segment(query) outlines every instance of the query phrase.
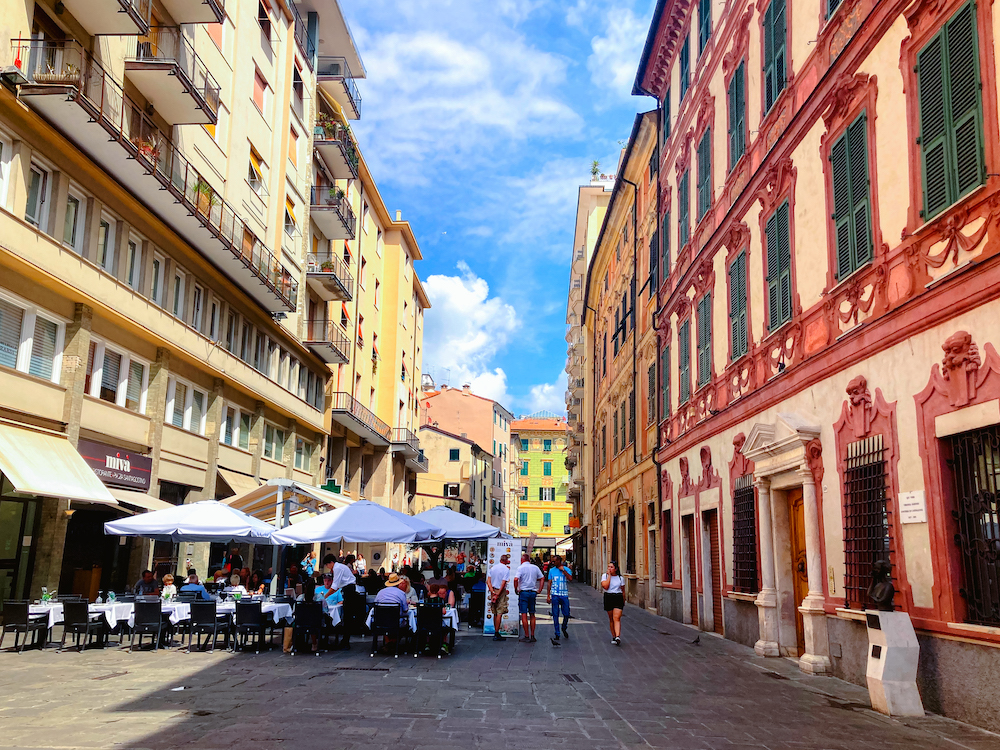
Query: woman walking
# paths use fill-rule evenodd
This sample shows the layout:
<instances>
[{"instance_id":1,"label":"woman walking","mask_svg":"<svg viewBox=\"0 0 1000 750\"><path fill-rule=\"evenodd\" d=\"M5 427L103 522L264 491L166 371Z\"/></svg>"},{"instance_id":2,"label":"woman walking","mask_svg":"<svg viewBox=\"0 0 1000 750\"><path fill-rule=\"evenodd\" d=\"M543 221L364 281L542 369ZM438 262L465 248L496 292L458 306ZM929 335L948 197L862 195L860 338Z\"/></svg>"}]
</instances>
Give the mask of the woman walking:
<instances>
[{"instance_id":1,"label":"woman walking","mask_svg":"<svg viewBox=\"0 0 1000 750\"><path fill-rule=\"evenodd\" d=\"M621 646L621 618L624 607L624 596L623 591L624 581L616 561L612 561L608 563L607 572L602 576L601 586L604 591L604 609L607 613L609 618L609 625L612 637L611 644Z\"/></svg>"}]
</instances>

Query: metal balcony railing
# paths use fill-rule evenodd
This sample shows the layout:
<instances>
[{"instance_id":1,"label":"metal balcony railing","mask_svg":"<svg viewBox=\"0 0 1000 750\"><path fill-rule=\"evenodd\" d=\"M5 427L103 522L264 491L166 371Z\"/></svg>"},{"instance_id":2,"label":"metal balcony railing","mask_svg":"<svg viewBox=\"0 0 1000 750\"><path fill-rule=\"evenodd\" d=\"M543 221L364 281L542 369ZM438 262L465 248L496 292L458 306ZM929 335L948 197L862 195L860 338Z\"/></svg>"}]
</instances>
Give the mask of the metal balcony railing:
<instances>
[{"instance_id":1,"label":"metal balcony railing","mask_svg":"<svg viewBox=\"0 0 1000 750\"><path fill-rule=\"evenodd\" d=\"M308 33L308 27L301 15L295 3L287 3L292 10L294 19L294 36L307 61L310 70L314 70L314 62L317 51L314 42Z\"/></svg>"},{"instance_id":2,"label":"metal balcony railing","mask_svg":"<svg viewBox=\"0 0 1000 750\"><path fill-rule=\"evenodd\" d=\"M353 237L356 229L356 217L344 192L341 188L326 186L312 186L310 190L310 202L311 210L318 210L332 209L339 216L349 234Z\"/></svg>"},{"instance_id":3,"label":"metal balcony railing","mask_svg":"<svg viewBox=\"0 0 1000 750\"><path fill-rule=\"evenodd\" d=\"M329 251L318 253L308 253L307 258L307 274L328 274L335 277L348 291L353 291L354 280L348 268L342 257L336 253Z\"/></svg>"},{"instance_id":4,"label":"metal balcony railing","mask_svg":"<svg viewBox=\"0 0 1000 750\"><path fill-rule=\"evenodd\" d=\"M297 306L298 283L225 200L190 163L169 136L159 129L140 107L125 95L121 85L76 42L48 42L32 39L11 40L15 57L30 83L72 85L79 90L72 95L109 134L112 141L117 141L135 158L217 239L293 312Z\"/></svg>"},{"instance_id":5,"label":"metal balcony railing","mask_svg":"<svg viewBox=\"0 0 1000 750\"><path fill-rule=\"evenodd\" d=\"M348 414L360 423L387 441L391 442L392 429L372 412L361 404L348 393L338 392L332 394L332 411Z\"/></svg>"},{"instance_id":6,"label":"metal balcony railing","mask_svg":"<svg viewBox=\"0 0 1000 750\"><path fill-rule=\"evenodd\" d=\"M419 444L419 440L413 432L407 428L393 428L392 433L391 442L395 444L407 444L415 451L420 452Z\"/></svg>"},{"instance_id":7,"label":"metal balcony railing","mask_svg":"<svg viewBox=\"0 0 1000 750\"><path fill-rule=\"evenodd\" d=\"M317 61L316 74L318 80L341 80L344 86L353 106L359 117L361 113L361 97L352 73L344 57L330 56L320 56Z\"/></svg>"},{"instance_id":8,"label":"metal balcony railing","mask_svg":"<svg viewBox=\"0 0 1000 750\"><path fill-rule=\"evenodd\" d=\"M429 462L427 458L421 450L419 454L413 461L417 464L422 467L423 471L427 471L429 467Z\"/></svg>"},{"instance_id":9,"label":"metal balcony railing","mask_svg":"<svg viewBox=\"0 0 1000 750\"><path fill-rule=\"evenodd\" d=\"M314 144L319 145L325 142L339 142L344 152L345 159L355 175L357 175L360 159L358 149L351 134L350 129L332 120L331 116L322 111L317 117L314 138Z\"/></svg>"},{"instance_id":10,"label":"metal balcony railing","mask_svg":"<svg viewBox=\"0 0 1000 750\"><path fill-rule=\"evenodd\" d=\"M203 60L196 54L192 43L181 31L180 27L160 26L152 26L147 35L139 36L129 43L130 47L126 55L126 61L147 62L168 62L175 65L179 74L184 76L193 96L200 100L201 105L216 118L220 100L220 87L208 70Z\"/></svg>"},{"instance_id":11,"label":"metal balcony railing","mask_svg":"<svg viewBox=\"0 0 1000 750\"><path fill-rule=\"evenodd\" d=\"M345 360L349 361L350 345L350 339L342 330L339 325L332 320L317 319L317 320L306 320L306 341L310 343L325 343L329 344L342 354Z\"/></svg>"}]
</instances>

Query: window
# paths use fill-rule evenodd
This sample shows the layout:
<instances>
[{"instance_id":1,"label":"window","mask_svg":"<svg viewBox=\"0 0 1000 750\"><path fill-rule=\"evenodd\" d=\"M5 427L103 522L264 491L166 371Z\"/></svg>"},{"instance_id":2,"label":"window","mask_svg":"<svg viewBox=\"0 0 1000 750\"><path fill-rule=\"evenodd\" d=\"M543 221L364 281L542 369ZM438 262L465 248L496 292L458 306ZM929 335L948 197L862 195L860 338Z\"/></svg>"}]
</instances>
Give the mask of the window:
<instances>
[{"instance_id":1,"label":"window","mask_svg":"<svg viewBox=\"0 0 1000 750\"><path fill-rule=\"evenodd\" d=\"M240 353L240 359L249 364L252 356L253 342L253 329L249 323L244 322L242 326Z\"/></svg>"},{"instance_id":2,"label":"window","mask_svg":"<svg viewBox=\"0 0 1000 750\"><path fill-rule=\"evenodd\" d=\"M555 500L555 488L551 487L540 487L539 490L539 500L546 502L551 502Z\"/></svg>"},{"instance_id":3,"label":"window","mask_svg":"<svg viewBox=\"0 0 1000 750\"><path fill-rule=\"evenodd\" d=\"M530 450L529 449L529 441L526 439L521 439L521 450L526 451Z\"/></svg>"},{"instance_id":4,"label":"window","mask_svg":"<svg viewBox=\"0 0 1000 750\"><path fill-rule=\"evenodd\" d=\"M547 528L551 527L551 513L543 513L543 519L542 524L543 528Z\"/></svg>"},{"instance_id":5,"label":"window","mask_svg":"<svg viewBox=\"0 0 1000 750\"><path fill-rule=\"evenodd\" d=\"M129 287L138 291L141 277L142 254L140 242L136 239L130 238L128 242L127 253L127 261L128 265L127 272L127 282Z\"/></svg>"},{"instance_id":6,"label":"window","mask_svg":"<svg viewBox=\"0 0 1000 750\"><path fill-rule=\"evenodd\" d=\"M650 300L654 299L659 285L658 267L659 253L660 251L658 233L654 231L649 242L649 294Z\"/></svg>"},{"instance_id":7,"label":"window","mask_svg":"<svg viewBox=\"0 0 1000 750\"><path fill-rule=\"evenodd\" d=\"M680 179L678 186L679 216L678 232L679 240L679 248L682 249L686 246L690 239L690 199L689 178L690 170L686 170Z\"/></svg>"},{"instance_id":8,"label":"window","mask_svg":"<svg viewBox=\"0 0 1000 750\"><path fill-rule=\"evenodd\" d=\"M668 88L661 105L661 125L662 143L665 144L669 139L671 132L671 93Z\"/></svg>"},{"instance_id":9,"label":"window","mask_svg":"<svg viewBox=\"0 0 1000 750\"><path fill-rule=\"evenodd\" d=\"M656 364L649 364L647 372L647 418L646 423L648 427L655 423L655 410L657 393L656 386Z\"/></svg>"},{"instance_id":10,"label":"window","mask_svg":"<svg viewBox=\"0 0 1000 750\"><path fill-rule=\"evenodd\" d=\"M731 80L727 91L728 109L728 135L729 161L730 171L734 168L745 152L746 144L746 130L745 65L742 61L737 68Z\"/></svg>"},{"instance_id":11,"label":"window","mask_svg":"<svg viewBox=\"0 0 1000 750\"><path fill-rule=\"evenodd\" d=\"M886 463L882 434L877 434L865 439L848 444L844 470L844 496L845 608L865 609L868 601L868 591L873 564L880 560L889 560L892 544L886 504Z\"/></svg>"},{"instance_id":12,"label":"window","mask_svg":"<svg viewBox=\"0 0 1000 750\"><path fill-rule=\"evenodd\" d=\"M543 461L543 476L552 477L552 461Z\"/></svg>"},{"instance_id":13,"label":"window","mask_svg":"<svg viewBox=\"0 0 1000 750\"><path fill-rule=\"evenodd\" d=\"M122 355L105 348L98 395L100 399L113 403L117 403L118 397L118 390L121 384L122 362Z\"/></svg>"},{"instance_id":14,"label":"window","mask_svg":"<svg viewBox=\"0 0 1000 750\"><path fill-rule=\"evenodd\" d=\"M613 428L612 432L613 438L613 455L617 455L619 452L619 415L616 407L613 412Z\"/></svg>"},{"instance_id":15,"label":"window","mask_svg":"<svg viewBox=\"0 0 1000 750\"><path fill-rule=\"evenodd\" d=\"M764 53L763 66L764 112L769 112L786 85L786 46L787 42L785 0L771 0L763 16Z\"/></svg>"},{"instance_id":16,"label":"window","mask_svg":"<svg viewBox=\"0 0 1000 750\"><path fill-rule=\"evenodd\" d=\"M706 129L698 146L698 174L697 197L697 221L700 222L711 206L712 196L712 186L711 179L712 175L711 162L711 129Z\"/></svg>"},{"instance_id":17,"label":"window","mask_svg":"<svg viewBox=\"0 0 1000 750\"><path fill-rule=\"evenodd\" d=\"M842 0L827 0L827 18L831 17L840 5Z\"/></svg>"},{"instance_id":18,"label":"window","mask_svg":"<svg viewBox=\"0 0 1000 750\"><path fill-rule=\"evenodd\" d=\"M633 574L636 572L636 520L635 505L629 507L627 515L626 530L626 572Z\"/></svg>"},{"instance_id":19,"label":"window","mask_svg":"<svg viewBox=\"0 0 1000 750\"><path fill-rule=\"evenodd\" d=\"M836 242L836 279L843 279L872 260L873 254L870 208L869 170L867 148L867 127L866 116L863 112L833 145L830 155L834 208L833 218Z\"/></svg>"},{"instance_id":20,"label":"window","mask_svg":"<svg viewBox=\"0 0 1000 750\"><path fill-rule=\"evenodd\" d=\"M660 272L661 276L664 281L669 277L670 267L670 214L668 210L662 215L660 232L661 250L661 255L659 263Z\"/></svg>"},{"instance_id":21,"label":"window","mask_svg":"<svg viewBox=\"0 0 1000 750\"><path fill-rule=\"evenodd\" d=\"M686 320L678 329L679 367L679 404L683 405L689 400L691 392L690 371L690 320Z\"/></svg>"},{"instance_id":22,"label":"window","mask_svg":"<svg viewBox=\"0 0 1000 750\"><path fill-rule=\"evenodd\" d=\"M456 497L456 498L460 496L460 485L456 483L452 483L450 484L445 484L444 487L444 493L443 493L445 497Z\"/></svg>"},{"instance_id":23,"label":"window","mask_svg":"<svg viewBox=\"0 0 1000 750\"><path fill-rule=\"evenodd\" d=\"M49 172L32 162L30 169L30 174L26 208L25 213L25 220L29 223L44 230L44 226L47 216L47 203L49 187Z\"/></svg>"},{"instance_id":24,"label":"window","mask_svg":"<svg viewBox=\"0 0 1000 750\"><path fill-rule=\"evenodd\" d=\"M455 462L460 460L460 449L450 449L449 454L449 461Z\"/></svg>"},{"instance_id":25,"label":"window","mask_svg":"<svg viewBox=\"0 0 1000 750\"><path fill-rule=\"evenodd\" d=\"M679 74L680 80L680 89L679 102L683 102L690 85L690 34L685 39L681 48L679 64L680 68Z\"/></svg>"},{"instance_id":26,"label":"window","mask_svg":"<svg viewBox=\"0 0 1000 750\"><path fill-rule=\"evenodd\" d=\"M284 230L286 235L293 238L297 233L298 229L295 213L295 205L291 198L286 197L286 202L284 218Z\"/></svg>"},{"instance_id":27,"label":"window","mask_svg":"<svg viewBox=\"0 0 1000 750\"><path fill-rule=\"evenodd\" d=\"M268 7L265 2L261 1L258 5L258 22L262 32L267 41L270 43L272 39L272 24Z\"/></svg>"},{"instance_id":28,"label":"window","mask_svg":"<svg viewBox=\"0 0 1000 750\"><path fill-rule=\"evenodd\" d=\"M64 326L32 306L13 299L0 297L0 366L12 368L54 382L59 380L64 331Z\"/></svg>"},{"instance_id":29,"label":"window","mask_svg":"<svg viewBox=\"0 0 1000 750\"><path fill-rule=\"evenodd\" d=\"M283 460L283 455L285 439L285 432L281 429L270 424L265 424L265 437L263 454L267 458L277 461Z\"/></svg>"},{"instance_id":30,"label":"window","mask_svg":"<svg viewBox=\"0 0 1000 750\"><path fill-rule=\"evenodd\" d=\"M374 294L374 298L373 300L375 309L378 309L380 305L380 282L377 278L375 281Z\"/></svg>"},{"instance_id":31,"label":"window","mask_svg":"<svg viewBox=\"0 0 1000 750\"><path fill-rule=\"evenodd\" d=\"M704 386L711 380L712 360L712 299L710 291L704 295L698 304L697 317L697 326L698 376L697 381L698 387Z\"/></svg>"},{"instance_id":32,"label":"window","mask_svg":"<svg viewBox=\"0 0 1000 750\"><path fill-rule=\"evenodd\" d=\"M220 437L220 441L226 445L232 446L237 435L238 429L238 410L233 407L226 407L224 412Z\"/></svg>"},{"instance_id":33,"label":"window","mask_svg":"<svg viewBox=\"0 0 1000 750\"><path fill-rule=\"evenodd\" d=\"M543 442L543 452L552 452L552 439L544 439Z\"/></svg>"},{"instance_id":34,"label":"window","mask_svg":"<svg viewBox=\"0 0 1000 750\"><path fill-rule=\"evenodd\" d=\"M661 400L661 420L666 418L670 413L670 351L669 347L665 347L661 352L660 374L661 380L660 386Z\"/></svg>"},{"instance_id":35,"label":"window","mask_svg":"<svg viewBox=\"0 0 1000 750\"><path fill-rule=\"evenodd\" d=\"M183 276L179 274L175 274L173 290L173 304L172 308L174 316L181 317L184 309L184 280Z\"/></svg>"},{"instance_id":36,"label":"window","mask_svg":"<svg viewBox=\"0 0 1000 750\"><path fill-rule=\"evenodd\" d=\"M766 225L766 243L768 306L768 329L773 332L792 317L791 266L789 227L789 205L786 200L769 218Z\"/></svg>"},{"instance_id":37,"label":"window","mask_svg":"<svg viewBox=\"0 0 1000 750\"><path fill-rule=\"evenodd\" d=\"M262 115L266 116L266 108L268 88L268 84L259 70L255 70L253 94L253 102Z\"/></svg>"},{"instance_id":38,"label":"window","mask_svg":"<svg viewBox=\"0 0 1000 750\"><path fill-rule=\"evenodd\" d=\"M664 559L663 572L663 581L672 581L674 577L673 572L673 541L671 519L671 510L665 510L662 512L661 539Z\"/></svg>"},{"instance_id":39,"label":"window","mask_svg":"<svg viewBox=\"0 0 1000 750\"><path fill-rule=\"evenodd\" d=\"M518 525L521 527L526 527L528 524L528 514L525 512L520 512L519 515Z\"/></svg>"},{"instance_id":40,"label":"window","mask_svg":"<svg viewBox=\"0 0 1000 750\"><path fill-rule=\"evenodd\" d=\"M528 476L529 466L529 461L522 461L521 463L520 476Z\"/></svg>"},{"instance_id":41,"label":"window","mask_svg":"<svg viewBox=\"0 0 1000 750\"><path fill-rule=\"evenodd\" d=\"M367 261L363 256L361 259L359 277L359 286L363 289L365 289L366 281L366 271Z\"/></svg>"},{"instance_id":42,"label":"window","mask_svg":"<svg viewBox=\"0 0 1000 750\"><path fill-rule=\"evenodd\" d=\"M920 143L922 160L924 196L923 219L929 220L985 181L983 146L981 87L978 58L978 42L976 28L976 4L967 2L917 55L917 76L920 113Z\"/></svg>"},{"instance_id":43,"label":"window","mask_svg":"<svg viewBox=\"0 0 1000 750\"><path fill-rule=\"evenodd\" d=\"M699 56L703 52L710 38L712 29L711 8L711 0L699 0L698 9L698 17L699 23L698 27L699 47Z\"/></svg>"},{"instance_id":44,"label":"window","mask_svg":"<svg viewBox=\"0 0 1000 750\"><path fill-rule=\"evenodd\" d=\"M83 199L73 193L69 193L67 197L63 242L78 253L82 244L83 230L82 223L82 207Z\"/></svg>"},{"instance_id":45,"label":"window","mask_svg":"<svg viewBox=\"0 0 1000 750\"><path fill-rule=\"evenodd\" d=\"M175 427L198 434L203 436L205 429L205 419L208 401L206 393L178 380L172 378L168 385L167 416L171 424Z\"/></svg>"},{"instance_id":46,"label":"window","mask_svg":"<svg viewBox=\"0 0 1000 750\"><path fill-rule=\"evenodd\" d=\"M623 400L621 404L620 411L619 427L620 431L620 447L623 452L627 446L626 437L626 424L627 420L626 411L626 402Z\"/></svg>"},{"instance_id":47,"label":"window","mask_svg":"<svg viewBox=\"0 0 1000 750\"><path fill-rule=\"evenodd\" d=\"M10 162L12 154L12 146L11 142L0 135L0 207L5 207L6 205L10 173Z\"/></svg>"},{"instance_id":48,"label":"window","mask_svg":"<svg viewBox=\"0 0 1000 750\"><path fill-rule=\"evenodd\" d=\"M163 286L163 278L164 260L159 256L155 256L152 263L151 295L152 301L158 305L162 306Z\"/></svg>"},{"instance_id":49,"label":"window","mask_svg":"<svg viewBox=\"0 0 1000 750\"><path fill-rule=\"evenodd\" d=\"M731 344L732 360L735 361L748 353L746 269L746 256L745 251L741 251L729 266L728 274L729 288L729 313Z\"/></svg>"},{"instance_id":50,"label":"window","mask_svg":"<svg viewBox=\"0 0 1000 750\"><path fill-rule=\"evenodd\" d=\"M191 325L196 331L201 332L202 328L203 299L204 293L201 287L195 285L192 297Z\"/></svg>"},{"instance_id":51,"label":"window","mask_svg":"<svg viewBox=\"0 0 1000 750\"><path fill-rule=\"evenodd\" d=\"M256 149L251 145L249 155L249 161L247 179L251 188L258 196L262 197L265 193L265 180L264 175L266 166Z\"/></svg>"},{"instance_id":52,"label":"window","mask_svg":"<svg viewBox=\"0 0 1000 750\"><path fill-rule=\"evenodd\" d=\"M758 593L756 537L755 496L752 474L746 474L736 479L733 500L733 585L735 590L744 593Z\"/></svg>"},{"instance_id":53,"label":"window","mask_svg":"<svg viewBox=\"0 0 1000 750\"><path fill-rule=\"evenodd\" d=\"M249 440L251 428L251 415L248 413L240 413L240 424L238 438L238 447L244 450L249 450Z\"/></svg>"},{"instance_id":54,"label":"window","mask_svg":"<svg viewBox=\"0 0 1000 750\"><path fill-rule=\"evenodd\" d=\"M288 158L293 167L297 167L298 151L298 137L299 137L294 128L290 128L289 135Z\"/></svg>"},{"instance_id":55,"label":"window","mask_svg":"<svg viewBox=\"0 0 1000 750\"><path fill-rule=\"evenodd\" d=\"M601 440L599 448L601 453L601 465L602 467L606 466L607 458L607 429L605 424L601 429Z\"/></svg>"},{"instance_id":56,"label":"window","mask_svg":"<svg viewBox=\"0 0 1000 750\"><path fill-rule=\"evenodd\" d=\"M294 464L296 469L304 471L310 471L311 465L313 447L312 443L307 442L302 439L297 439L296 444Z\"/></svg>"},{"instance_id":57,"label":"window","mask_svg":"<svg viewBox=\"0 0 1000 750\"><path fill-rule=\"evenodd\" d=\"M219 328L219 308L217 303L213 301L210 307L209 320L209 338L214 341L218 340Z\"/></svg>"}]
</instances>

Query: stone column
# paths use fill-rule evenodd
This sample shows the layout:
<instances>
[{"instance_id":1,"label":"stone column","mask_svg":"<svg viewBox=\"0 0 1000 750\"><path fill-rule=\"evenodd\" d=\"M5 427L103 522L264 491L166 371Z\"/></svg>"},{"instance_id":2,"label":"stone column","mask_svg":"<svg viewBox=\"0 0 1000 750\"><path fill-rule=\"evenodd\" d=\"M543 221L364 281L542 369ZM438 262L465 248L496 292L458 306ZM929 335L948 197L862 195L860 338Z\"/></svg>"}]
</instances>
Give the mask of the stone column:
<instances>
[{"instance_id":1,"label":"stone column","mask_svg":"<svg viewBox=\"0 0 1000 750\"><path fill-rule=\"evenodd\" d=\"M780 652L777 640L777 599L773 545L772 514L770 491L770 479L765 477L754 480L758 496L761 572L762 586L756 600L759 620L759 638L754 647L757 654L763 656L779 656Z\"/></svg>"},{"instance_id":2,"label":"stone column","mask_svg":"<svg viewBox=\"0 0 1000 750\"><path fill-rule=\"evenodd\" d=\"M799 607L799 611L803 616L805 652L800 658L799 665L803 671L814 674L824 674L830 672L829 646L823 589L823 576L820 545L819 514L814 477L809 467L803 467L796 472L802 481L804 521L806 544L808 594Z\"/></svg>"},{"instance_id":3,"label":"stone column","mask_svg":"<svg viewBox=\"0 0 1000 750\"><path fill-rule=\"evenodd\" d=\"M251 465L253 475L259 479L261 462L263 456L265 423L264 418L264 411L265 405L263 401L257 401L255 405L254 415L252 416L248 448L252 455L252 461Z\"/></svg>"},{"instance_id":4,"label":"stone column","mask_svg":"<svg viewBox=\"0 0 1000 750\"><path fill-rule=\"evenodd\" d=\"M286 438L283 450L282 460L284 464L284 474L285 478L294 479L294 465L296 449L296 444L299 437L297 421L293 418L288 420L286 431Z\"/></svg>"}]
</instances>

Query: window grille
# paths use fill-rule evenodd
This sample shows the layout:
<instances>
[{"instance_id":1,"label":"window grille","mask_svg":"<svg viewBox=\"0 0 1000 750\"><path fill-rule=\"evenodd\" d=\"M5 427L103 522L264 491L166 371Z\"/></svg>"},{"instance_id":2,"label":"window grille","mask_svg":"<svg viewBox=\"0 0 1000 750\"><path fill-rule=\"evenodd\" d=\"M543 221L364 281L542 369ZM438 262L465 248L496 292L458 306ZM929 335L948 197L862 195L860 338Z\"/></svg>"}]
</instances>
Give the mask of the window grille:
<instances>
[{"instance_id":1,"label":"window grille","mask_svg":"<svg viewBox=\"0 0 1000 750\"><path fill-rule=\"evenodd\" d=\"M626 536L626 572L633 575L636 571L636 520L635 507L633 506L628 509Z\"/></svg>"},{"instance_id":2,"label":"window grille","mask_svg":"<svg viewBox=\"0 0 1000 750\"><path fill-rule=\"evenodd\" d=\"M756 535L755 492L752 473L736 478L733 501L733 585L735 590L745 593L756 593L758 589Z\"/></svg>"},{"instance_id":3,"label":"window grille","mask_svg":"<svg viewBox=\"0 0 1000 750\"><path fill-rule=\"evenodd\" d=\"M844 478L844 490L845 600L845 608L865 609L868 604L867 592L870 584L873 565L880 560L891 561L891 527L886 499L886 466L883 435L874 436L848 444Z\"/></svg>"},{"instance_id":4,"label":"window grille","mask_svg":"<svg viewBox=\"0 0 1000 750\"><path fill-rule=\"evenodd\" d=\"M663 549L664 558L663 573L663 580L668 582L674 580L673 567L673 544L671 514L671 510L663 510L662 515L661 538L661 545Z\"/></svg>"}]
</instances>

